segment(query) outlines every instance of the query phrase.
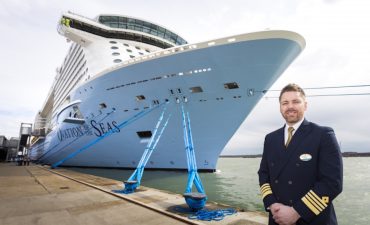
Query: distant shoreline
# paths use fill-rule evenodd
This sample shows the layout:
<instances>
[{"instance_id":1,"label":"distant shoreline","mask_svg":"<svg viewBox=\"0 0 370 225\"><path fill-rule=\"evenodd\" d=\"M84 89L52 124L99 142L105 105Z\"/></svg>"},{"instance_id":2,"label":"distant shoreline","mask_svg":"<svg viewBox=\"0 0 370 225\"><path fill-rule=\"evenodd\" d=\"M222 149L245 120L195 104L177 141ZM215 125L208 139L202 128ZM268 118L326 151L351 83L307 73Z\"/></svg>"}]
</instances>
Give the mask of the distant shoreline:
<instances>
[{"instance_id":1,"label":"distant shoreline","mask_svg":"<svg viewBox=\"0 0 370 225\"><path fill-rule=\"evenodd\" d=\"M262 157L262 154L257 154L253 155L220 155L220 158L258 158ZM342 155L344 157L370 157L370 152L361 153L355 152L343 152Z\"/></svg>"}]
</instances>

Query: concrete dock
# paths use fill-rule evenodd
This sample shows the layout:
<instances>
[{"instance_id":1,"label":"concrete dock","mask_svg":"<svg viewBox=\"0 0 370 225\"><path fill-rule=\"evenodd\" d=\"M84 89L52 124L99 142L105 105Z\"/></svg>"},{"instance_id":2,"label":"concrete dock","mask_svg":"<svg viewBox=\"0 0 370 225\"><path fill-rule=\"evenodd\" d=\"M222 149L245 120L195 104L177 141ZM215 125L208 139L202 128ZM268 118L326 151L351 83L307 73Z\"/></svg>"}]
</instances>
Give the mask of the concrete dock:
<instances>
[{"instance_id":1,"label":"concrete dock","mask_svg":"<svg viewBox=\"0 0 370 225\"><path fill-rule=\"evenodd\" d=\"M160 225L194 224L243 225L260 225L267 224L267 215L260 212L240 212L226 217L220 221L204 221L188 219L188 213L177 210L187 208L184 199L181 195L141 186L134 194L116 194L112 190L122 190L122 182L105 178L79 173L66 169L60 169L50 170L49 167L33 165L27 166L17 166L11 163L0 163L0 225L31 224L44 225L68 225L97 224L101 225L124 224L137 225L141 224ZM205 208L212 209L228 208L228 206L208 202Z\"/></svg>"}]
</instances>

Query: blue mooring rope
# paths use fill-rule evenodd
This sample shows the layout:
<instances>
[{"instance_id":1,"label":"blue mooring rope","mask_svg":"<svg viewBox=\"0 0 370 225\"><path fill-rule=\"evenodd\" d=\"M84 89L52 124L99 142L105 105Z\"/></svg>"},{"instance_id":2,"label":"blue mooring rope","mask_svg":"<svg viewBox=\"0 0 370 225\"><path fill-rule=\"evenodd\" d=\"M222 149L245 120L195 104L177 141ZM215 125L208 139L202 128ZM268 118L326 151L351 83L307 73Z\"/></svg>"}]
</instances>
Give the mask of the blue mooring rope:
<instances>
[{"instance_id":1,"label":"blue mooring rope","mask_svg":"<svg viewBox=\"0 0 370 225\"><path fill-rule=\"evenodd\" d=\"M94 140L90 142L81 148L73 152L66 157L59 161L51 165L51 168L55 169L66 161L74 157L84 151L88 149L92 146L109 136L113 134L114 134L114 128L106 133ZM165 102L150 108L151 109L141 111L118 125L117 126L118 129L122 128L128 125L146 115L150 112L166 103L167 102Z\"/></svg>"},{"instance_id":2,"label":"blue mooring rope","mask_svg":"<svg viewBox=\"0 0 370 225\"><path fill-rule=\"evenodd\" d=\"M235 214L237 211L235 209L231 208L226 208L228 209L219 209L213 210L203 209L196 212L196 213L187 217L190 219L196 219L204 221L213 221L211 220L218 221L223 220L225 216Z\"/></svg>"},{"instance_id":3,"label":"blue mooring rope","mask_svg":"<svg viewBox=\"0 0 370 225\"><path fill-rule=\"evenodd\" d=\"M157 136L157 132L162 122L167 107L164 107L164 108L157 123L150 141L147 145L141 158L139 163L138 163L137 167L128 180L124 182L124 189L122 190L113 190L113 192L117 193L130 194L134 192L136 188L140 186L142 176L143 176L144 169L151 155L155 149L166 127L171 116L171 114L168 115L167 119L161 129L158 135Z\"/></svg>"},{"instance_id":4,"label":"blue mooring rope","mask_svg":"<svg viewBox=\"0 0 370 225\"><path fill-rule=\"evenodd\" d=\"M36 161L40 162L42 159L43 158L44 158L43 161L44 161L49 158L53 155L57 153L58 153L63 150L67 147L69 146L76 141L83 137L84 135L77 137L68 143L64 145L59 149L53 152L51 151L55 148L59 146L62 142L60 142L55 145L48 150L39 157ZM114 110L110 112L109 112L101 119L98 121L100 122L107 118L107 117L111 115L116 111ZM84 134L90 132L92 129L92 127L88 127L87 129L88 130L84 132ZM98 115L91 118L92 119L97 118L104 114L100 114ZM49 153L52 153L45 158L44 157Z\"/></svg>"},{"instance_id":5,"label":"blue mooring rope","mask_svg":"<svg viewBox=\"0 0 370 225\"><path fill-rule=\"evenodd\" d=\"M197 170L196 160L195 153L190 122L190 116L188 111L185 114L184 105L181 105L182 118L183 126L184 137L185 149L187 158L188 174L188 179L184 195L185 200L189 207L194 210L198 210L202 209L205 205L208 198L207 197ZM196 188L198 192L192 192L192 187L194 183Z\"/></svg>"}]
</instances>

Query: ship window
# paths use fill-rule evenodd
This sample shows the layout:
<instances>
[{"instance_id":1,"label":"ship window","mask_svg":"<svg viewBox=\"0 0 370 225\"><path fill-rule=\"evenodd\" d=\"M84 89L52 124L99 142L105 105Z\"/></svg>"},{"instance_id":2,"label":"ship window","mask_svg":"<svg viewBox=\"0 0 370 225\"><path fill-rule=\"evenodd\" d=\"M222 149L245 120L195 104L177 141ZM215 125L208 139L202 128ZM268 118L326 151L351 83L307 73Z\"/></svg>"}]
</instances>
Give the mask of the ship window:
<instances>
[{"instance_id":1,"label":"ship window","mask_svg":"<svg viewBox=\"0 0 370 225\"><path fill-rule=\"evenodd\" d=\"M113 44L117 44L117 42L115 41L110 41L109 43Z\"/></svg>"},{"instance_id":2,"label":"ship window","mask_svg":"<svg viewBox=\"0 0 370 225\"><path fill-rule=\"evenodd\" d=\"M138 101L145 100L145 96L143 95L138 95L140 96L136 96L136 100Z\"/></svg>"},{"instance_id":3,"label":"ship window","mask_svg":"<svg viewBox=\"0 0 370 225\"><path fill-rule=\"evenodd\" d=\"M148 138L152 137L152 132L150 131L138 131L137 134L140 138Z\"/></svg>"},{"instance_id":4,"label":"ship window","mask_svg":"<svg viewBox=\"0 0 370 225\"><path fill-rule=\"evenodd\" d=\"M235 89L239 88L238 84L235 82L231 82L233 83L225 83L224 86L225 89Z\"/></svg>"},{"instance_id":5,"label":"ship window","mask_svg":"<svg viewBox=\"0 0 370 225\"><path fill-rule=\"evenodd\" d=\"M82 113L80 111L78 106L76 105L75 105L72 107L73 111L73 118L83 119Z\"/></svg>"},{"instance_id":6,"label":"ship window","mask_svg":"<svg viewBox=\"0 0 370 225\"><path fill-rule=\"evenodd\" d=\"M125 43L123 45L127 47L129 47L129 45Z\"/></svg>"},{"instance_id":7,"label":"ship window","mask_svg":"<svg viewBox=\"0 0 370 225\"><path fill-rule=\"evenodd\" d=\"M111 49L118 49L118 47L116 46L112 46Z\"/></svg>"},{"instance_id":8,"label":"ship window","mask_svg":"<svg viewBox=\"0 0 370 225\"><path fill-rule=\"evenodd\" d=\"M119 63L123 61L120 59L114 59L113 62L115 63Z\"/></svg>"},{"instance_id":9,"label":"ship window","mask_svg":"<svg viewBox=\"0 0 370 225\"><path fill-rule=\"evenodd\" d=\"M105 103L100 103L99 105L101 110L102 109L107 108L107 105Z\"/></svg>"},{"instance_id":10,"label":"ship window","mask_svg":"<svg viewBox=\"0 0 370 225\"><path fill-rule=\"evenodd\" d=\"M141 48L137 46L135 46L136 49L141 50Z\"/></svg>"},{"instance_id":11,"label":"ship window","mask_svg":"<svg viewBox=\"0 0 370 225\"><path fill-rule=\"evenodd\" d=\"M195 86L197 87L193 87L189 88L189 91L192 93L198 93L203 92L202 88L199 86Z\"/></svg>"},{"instance_id":12,"label":"ship window","mask_svg":"<svg viewBox=\"0 0 370 225\"><path fill-rule=\"evenodd\" d=\"M130 49L126 49L127 52L132 52L132 50Z\"/></svg>"},{"instance_id":13,"label":"ship window","mask_svg":"<svg viewBox=\"0 0 370 225\"><path fill-rule=\"evenodd\" d=\"M146 49L144 50L149 53L150 53L150 50Z\"/></svg>"},{"instance_id":14,"label":"ship window","mask_svg":"<svg viewBox=\"0 0 370 225\"><path fill-rule=\"evenodd\" d=\"M113 52L112 54L113 56L117 56L121 54L118 52Z\"/></svg>"},{"instance_id":15,"label":"ship window","mask_svg":"<svg viewBox=\"0 0 370 225\"><path fill-rule=\"evenodd\" d=\"M160 104L159 103L159 100L153 100L153 104L156 105Z\"/></svg>"},{"instance_id":16,"label":"ship window","mask_svg":"<svg viewBox=\"0 0 370 225\"><path fill-rule=\"evenodd\" d=\"M132 55L128 55L131 57L129 58L134 58L136 57Z\"/></svg>"}]
</instances>

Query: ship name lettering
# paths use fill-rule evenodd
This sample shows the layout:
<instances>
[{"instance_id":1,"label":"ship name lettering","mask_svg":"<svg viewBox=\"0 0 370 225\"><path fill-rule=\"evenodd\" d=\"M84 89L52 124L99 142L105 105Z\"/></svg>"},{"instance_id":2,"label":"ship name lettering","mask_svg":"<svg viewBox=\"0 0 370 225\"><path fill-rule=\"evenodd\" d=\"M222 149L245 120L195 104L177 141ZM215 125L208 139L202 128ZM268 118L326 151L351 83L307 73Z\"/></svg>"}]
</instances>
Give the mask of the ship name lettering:
<instances>
[{"instance_id":1,"label":"ship name lettering","mask_svg":"<svg viewBox=\"0 0 370 225\"><path fill-rule=\"evenodd\" d=\"M116 133L120 132L120 128L118 126L116 121L102 123L102 122L99 123L94 120L91 120L91 126L92 126L94 130L94 134L99 137L100 137L106 133L111 132Z\"/></svg>"},{"instance_id":2,"label":"ship name lettering","mask_svg":"<svg viewBox=\"0 0 370 225\"><path fill-rule=\"evenodd\" d=\"M83 131L82 127L71 127L73 128L68 128L63 130L59 130L57 134L58 136L59 141L64 141L65 139L72 138L76 138L81 136L84 135L84 131Z\"/></svg>"}]
</instances>

